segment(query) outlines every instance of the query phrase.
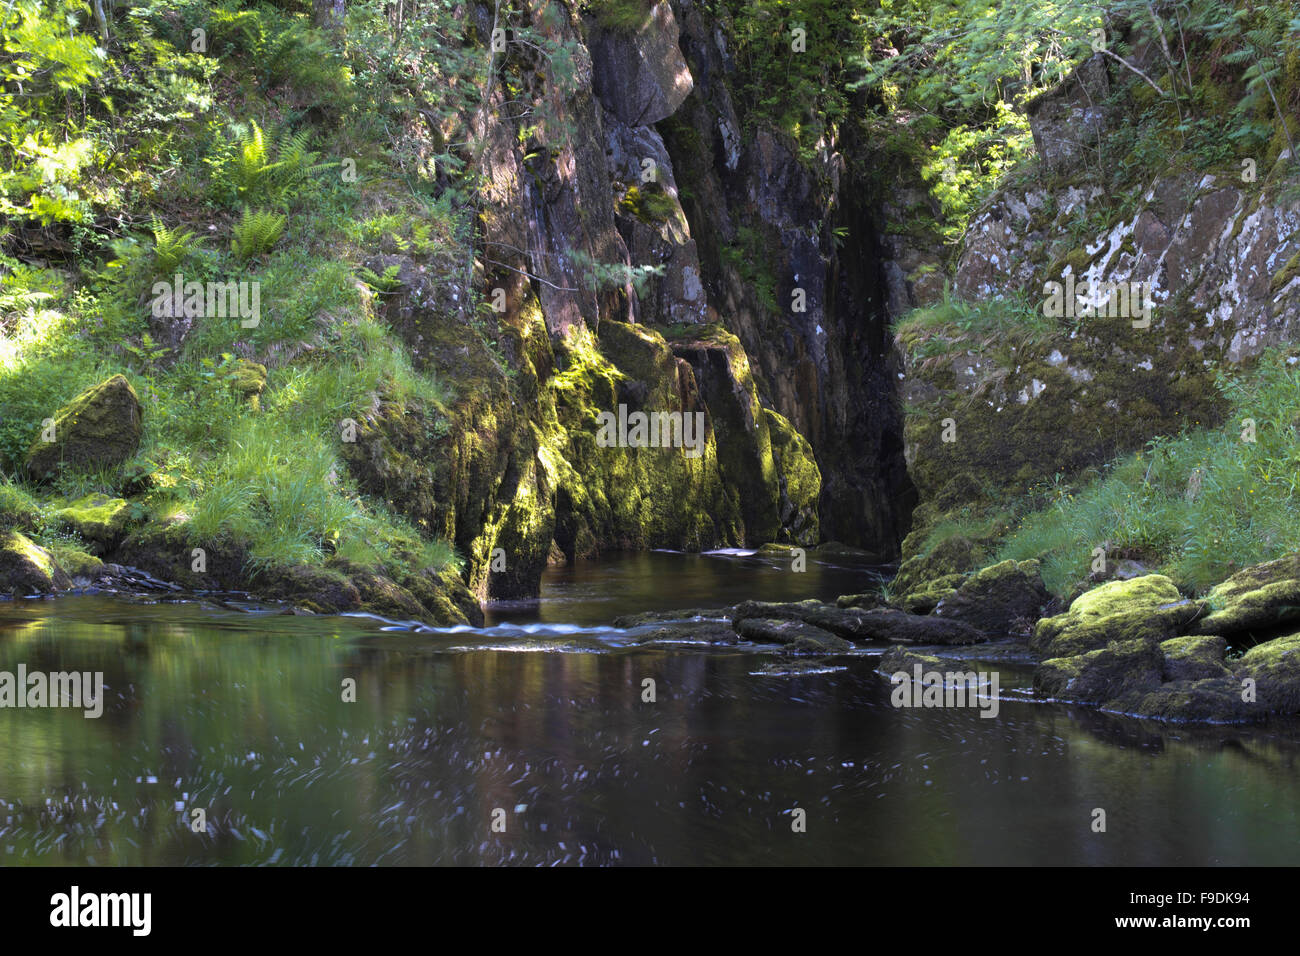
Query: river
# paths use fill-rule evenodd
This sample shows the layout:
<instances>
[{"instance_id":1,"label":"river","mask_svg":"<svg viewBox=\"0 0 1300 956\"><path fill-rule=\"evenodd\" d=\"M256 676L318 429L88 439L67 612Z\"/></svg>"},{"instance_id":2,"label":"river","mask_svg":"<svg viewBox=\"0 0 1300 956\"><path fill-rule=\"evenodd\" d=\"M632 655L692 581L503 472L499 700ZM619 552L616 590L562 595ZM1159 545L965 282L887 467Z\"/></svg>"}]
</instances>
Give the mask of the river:
<instances>
[{"instance_id":1,"label":"river","mask_svg":"<svg viewBox=\"0 0 1300 956\"><path fill-rule=\"evenodd\" d=\"M826 598L863 587L863 570L810 564L806 574L744 554L615 556L547 573L541 602L494 608L482 629L425 630L368 617L292 616L227 601L160 602L152 598L94 595L0 603L0 671L103 671L105 712L96 720L68 708L0 709L0 862L7 864L957 864L1294 864L1300 861L1300 729L1290 723L1254 729L1168 727L1027 700L1028 667L1001 659L1003 699L995 719L973 708L893 708L888 680L874 672L880 648L862 648L800 671L760 647L637 646L637 633L607 626L618 614L765 599ZM1097 808L1106 811L1106 832L1093 832ZM355 703L342 700L347 679L356 681ZM204 811L207 831L195 832L195 808ZM655 701L643 700L646 679L654 680Z\"/></svg>"}]
</instances>

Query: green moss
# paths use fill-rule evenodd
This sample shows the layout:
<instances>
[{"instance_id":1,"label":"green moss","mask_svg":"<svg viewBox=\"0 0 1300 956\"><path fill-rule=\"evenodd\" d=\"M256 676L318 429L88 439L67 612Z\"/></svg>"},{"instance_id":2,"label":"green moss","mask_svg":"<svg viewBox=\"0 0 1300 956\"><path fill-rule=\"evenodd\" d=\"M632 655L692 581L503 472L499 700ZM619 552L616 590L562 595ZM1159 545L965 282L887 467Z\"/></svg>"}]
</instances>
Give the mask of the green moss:
<instances>
[{"instance_id":1,"label":"green moss","mask_svg":"<svg viewBox=\"0 0 1300 956\"><path fill-rule=\"evenodd\" d=\"M240 359L234 367L231 377L231 388L255 409L259 408L259 398L267 386L267 370L264 365Z\"/></svg>"},{"instance_id":2,"label":"green moss","mask_svg":"<svg viewBox=\"0 0 1300 956\"><path fill-rule=\"evenodd\" d=\"M593 14L600 26L608 30L622 32L638 32L649 21L654 4L648 0L586 0L584 7Z\"/></svg>"},{"instance_id":3,"label":"green moss","mask_svg":"<svg viewBox=\"0 0 1300 956\"><path fill-rule=\"evenodd\" d=\"M1111 581L1082 595L1073 602L1066 613L1040 620L1035 627L1030 645L1048 657L1066 657L1087 652L1116 641L1167 639L1173 630L1191 622L1199 612L1199 606L1184 600L1172 581L1163 575L1146 575L1126 580Z\"/></svg>"},{"instance_id":4,"label":"green moss","mask_svg":"<svg viewBox=\"0 0 1300 956\"><path fill-rule=\"evenodd\" d=\"M1287 622L1300 619L1300 554L1290 554L1281 558L1244 569L1211 589L1206 596L1208 605L1215 610L1197 624L1197 631L1207 634L1247 634L1253 632L1265 632Z\"/></svg>"},{"instance_id":5,"label":"green moss","mask_svg":"<svg viewBox=\"0 0 1300 956\"><path fill-rule=\"evenodd\" d=\"M921 586L908 592L895 602L895 605L911 613L926 614L933 610L943 600L955 594L967 576L958 572L931 579Z\"/></svg>"},{"instance_id":6,"label":"green moss","mask_svg":"<svg viewBox=\"0 0 1300 956\"><path fill-rule=\"evenodd\" d=\"M103 560L80 549L66 545L54 544L50 549L52 556L59 566L72 578L88 578L92 577L103 568Z\"/></svg>"},{"instance_id":7,"label":"green moss","mask_svg":"<svg viewBox=\"0 0 1300 956\"><path fill-rule=\"evenodd\" d=\"M1300 252L1296 252L1284 265L1279 271L1274 274L1270 282L1270 294L1275 294L1300 274Z\"/></svg>"},{"instance_id":8,"label":"green moss","mask_svg":"<svg viewBox=\"0 0 1300 956\"><path fill-rule=\"evenodd\" d=\"M93 493L55 510L55 516L61 523L75 532L84 540L102 547L110 546L120 539L125 529L130 513L130 505L124 499L111 497L101 494Z\"/></svg>"},{"instance_id":9,"label":"green moss","mask_svg":"<svg viewBox=\"0 0 1300 956\"><path fill-rule=\"evenodd\" d=\"M648 225L656 225L676 217L679 208L676 200L662 189L659 183L649 183L642 186L633 186L628 189L618 204L619 209L632 215Z\"/></svg>"},{"instance_id":10,"label":"green moss","mask_svg":"<svg viewBox=\"0 0 1300 956\"><path fill-rule=\"evenodd\" d=\"M141 435L141 409L135 390L121 374L84 390L53 416L54 435L52 442L39 437L29 449L26 462L27 471L37 478L48 478L61 468L112 467L130 458L139 446Z\"/></svg>"},{"instance_id":11,"label":"green moss","mask_svg":"<svg viewBox=\"0 0 1300 956\"><path fill-rule=\"evenodd\" d=\"M1072 274L1077 277L1085 275L1094 258L1085 248L1079 247L1074 249L1057 259L1050 268L1049 272L1058 282L1065 273L1065 270L1068 266Z\"/></svg>"},{"instance_id":12,"label":"green moss","mask_svg":"<svg viewBox=\"0 0 1300 956\"><path fill-rule=\"evenodd\" d=\"M68 577L53 559L47 550L37 545L25 535L16 531L0 532L0 592L13 593L51 592L65 588L70 584Z\"/></svg>"}]
</instances>

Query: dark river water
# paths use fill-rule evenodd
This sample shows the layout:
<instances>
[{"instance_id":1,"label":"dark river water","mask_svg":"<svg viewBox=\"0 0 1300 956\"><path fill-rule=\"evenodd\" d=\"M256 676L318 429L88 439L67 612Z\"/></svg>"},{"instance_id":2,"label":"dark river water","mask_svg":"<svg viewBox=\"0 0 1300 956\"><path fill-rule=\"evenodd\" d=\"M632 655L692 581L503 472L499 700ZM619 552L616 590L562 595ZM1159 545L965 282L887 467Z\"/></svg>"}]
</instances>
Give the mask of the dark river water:
<instances>
[{"instance_id":1,"label":"dark river water","mask_svg":"<svg viewBox=\"0 0 1300 956\"><path fill-rule=\"evenodd\" d=\"M729 604L745 598L827 597L862 588L865 572L810 564L807 574L747 557L651 554L549 572L541 604L499 609L486 629L423 633L372 618L287 616L200 603L158 603L98 595L0 604L0 671L103 671L106 688L102 718L69 709L0 709L0 863L5 864L957 864L1292 864L1300 862L1300 732L1290 725L1251 730L1170 728L1022 699L1028 670L1003 662L1000 714L985 719L976 708L895 709L888 680L874 672L879 649L862 649L799 673L759 647L635 646L633 633L604 626L615 616L642 610ZM193 809L206 812L207 832L193 832ZM1092 832L1095 808L1106 812L1106 833ZM341 700L348 677L356 681L356 702ZM644 679L655 681L656 701L641 699ZM803 810L804 832L794 832L795 809Z\"/></svg>"}]
</instances>

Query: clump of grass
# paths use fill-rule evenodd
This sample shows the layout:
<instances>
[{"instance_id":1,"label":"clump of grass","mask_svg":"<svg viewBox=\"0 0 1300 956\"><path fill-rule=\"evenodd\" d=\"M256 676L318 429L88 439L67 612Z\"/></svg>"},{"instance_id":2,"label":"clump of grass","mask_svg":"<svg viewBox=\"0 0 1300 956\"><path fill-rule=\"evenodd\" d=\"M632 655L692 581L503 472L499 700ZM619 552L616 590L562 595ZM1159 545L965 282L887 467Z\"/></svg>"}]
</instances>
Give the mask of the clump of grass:
<instances>
[{"instance_id":1,"label":"clump of grass","mask_svg":"<svg viewBox=\"0 0 1300 956\"><path fill-rule=\"evenodd\" d=\"M947 285L939 302L915 309L899 319L895 326L895 337L912 361L925 368L955 354L972 351L977 354L995 356L1007 351L1043 343L1063 331L1062 321L1046 315L1041 303L1024 293L1010 294L1001 298L971 304L953 295Z\"/></svg>"}]
</instances>

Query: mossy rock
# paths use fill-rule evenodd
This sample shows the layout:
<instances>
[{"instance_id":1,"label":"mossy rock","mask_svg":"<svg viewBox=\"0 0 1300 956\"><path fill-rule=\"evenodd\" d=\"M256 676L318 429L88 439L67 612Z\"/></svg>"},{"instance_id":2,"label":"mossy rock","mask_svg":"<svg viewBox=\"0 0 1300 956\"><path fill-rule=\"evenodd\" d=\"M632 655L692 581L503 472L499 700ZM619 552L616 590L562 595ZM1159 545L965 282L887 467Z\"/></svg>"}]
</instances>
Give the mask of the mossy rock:
<instances>
[{"instance_id":1,"label":"mossy rock","mask_svg":"<svg viewBox=\"0 0 1300 956\"><path fill-rule=\"evenodd\" d=\"M930 614L945 599L954 595L968 575L959 573L941 576L927 582L920 587L909 592L896 601L894 605L910 613L917 614Z\"/></svg>"},{"instance_id":2,"label":"mossy rock","mask_svg":"<svg viewBox=\"0 0 1300 956\"><path fill-rule=\"evenodd\" d=\"M260 403L260 396L266 388L268 381L267 369L264 365L239 358L234 367L230 379L230 388L256 409Z\"/></svg>"},{"instance_id":3,"label":"mossy rock","mask_svg":"<svg viewBox=\"0 0 1300 956\"><path fill-rule=\"evenodd\" d=\"M37 545L22 532L10 531L0 534L0 593L25 595L35 593L50 593L66 589L72 585L68 576L47 550Z\"/></svg>"},{"instance_id":4,"label":"mossy rock","mask_svg":"<svg viewBox=\"0 0 1300 956\"><path fill-rule=\"evenodd\" d=\"M773 603L757 601L746 601L731 610L733 627L750 618L798 620L850 640L870 640L864 629L863 620L865 612L853 609L845 609L810 599L799 602Z\"/></svg>"},{"instance_id":5,"label":"mossy rock","mask_svg":"<svg viewBox=\"0 0 1300 956\"><path fill-rule=\"evenodd\" d=\"M1051 598L1043 584L1038 560L1018 562L1008 560L982 569L966 578L955 592L941 599L934 611L937 616L964 622L993 636L1015 635L1027 637Z\"/></svg>"},{"instance_id":6,"label":"mossy rock","mask_svg":"<svg viewBox=\"0 0 1300 956\"><path fill-rule=\"evenodd\" d=\"M881 655L876 672L890 678L895 674L904 673L910 677L916 665L920 664L923 672L942 671L946 668L950 669L952 663L936 656L923 654L904 646L894 646Z\"/></svg>"},{"instance_id":7,"label":"mossy rock","mask_svg":"<svg viewBox=\"0 0 1300 956\"><path fill-rule=\"evenodd\" d=\"M96 556L76 548L54 546L51 550L57 563L66 573L74 584L89 583L99 578L105 567L104 562Z\"/></svg>"},{"instance_id":8,"label":"mossy rock","mask_svg":"<svg viewBox=\"0 0 1300 956\"><path fill-rule=\"evenodd\" d=\"M1300 632L1266 642L1251 649L1238 661L1234 671L1238 683L1247 678L1255 680L1255 706L1265 714L1300 714Z\"/></svg>"},{"instance_id":9,"label":"mossy rock","mask_svg":"<svg viewBox=\"0 0 1300 956\"><path fill-rule=\"evenodd\" d=\"M702 621L713 621L717 622L730 620L731 610L726 608L691 608L662 611L649 611L620 616L614 619L612 626L618 628L633 628L653 624L676 623L694 623Z\"/></svg>"},{"instance_id":10,"label":"mossy rock","mask_svg":"<svg viewBox=\"0 0 1300 956\"><path fill-rule=\"evenodd\" d=\"M876 591L838 596L836 600L836 606L843 609L855 609L868 610L880 607L884 603L881 593Z\"/></svg>"},{"instance_id":11,"label":"mossy rock","mask_svg":"<svg viewBox=\"0 0 1300 956\"><path fill-rule=\"evenodd\" d=\"M795 645L800 652L841 653L852 649L850 643L826 630L796 619L780 618L747 617L732 623L734 628L744 639L758 643L773 643L785 645Z\"/></svg>"},{"instance_id":12,"label":"mossy rock","mask_svg":"<svg viewBox=\"0 0 1300 956\"><path fill-rule=\"evenodd\" d=\"M977 545L966 536L955 534L946 537L937 542L927 553L910 557L901 564L891 586L893 592L905 594L918 589L937 579L968 572L979 564L981 554Z\"/></svg>"},{"instance_id":13,"label":"mossy rock","mask_svg":"<svg viewBox=\"0 0 1300 956\"><path fill-rule=\"evenodd\" d=\"M1212 612L1196 623L1195 632L1202 634L1226 635L1267 631L1300 619L1300 553L1292 553L1275 560L1243 569L1210 590L1206 598Z\"/></svg>"},{"instance_id":14,"label":"mossy rock","mask_svg":"<svg viewBox=\"0 0 1300 956\"><path fill-rule=\"evenodd\" d=\"M113 549L124 537L130 519L131 507L126 500L95 493L91 493L55 511L55 518L65 527L73 531L89 545L94 553L102 555Z\"/></svg>"},{"instance_id":15,"label":"mossy rock","mask_svg":"<svg viewBox=\"0 0 1300 956\"><path fill-rule=\"evenodd\" d=\"M629 643L639 646L648 644L689 645L711 645L722 646L733 645L739 642L741 636L726 622L705 620L696 622L679 621L659 624L647 632L631 638Z\"/></svg>"},{"instance_id":16,"label":"mossy rock","mask_svg":"<svg viewBox=\"0 0 1300 956\"><path fill-rule=\"evenodd\" d=\"M1162 575L1147 575L1142 577L1109 582L1082 595L1073 602L1065 613L1040 620L1034 628L1031 647L1050 658L1072 656L1094 650L1116 641L1152 640L1159 641L1172 637L1201 613L1198 603L1184 600L1172 580Z\"/></svg>"},{"instance_id":17,"label":"mossy rock","mask_svg":"<svg viewBox=\"0 0 1300 956\"><path fill-rule=\"evenodd\" d=\"M134 455L139 447L142 431L142 409L136 393L124 376L117 375L86 390L54 414L53 440L48 442L39 437L28 450L25 467L29 475L39 480L51 478L62 467L84 470L102 469L120 465Z\"/></svg>"},{"instance_id":18,"label":"mossy rock","mask_svg":"<svg viewBox=\"0 0 1300 956\"><path fill-rule=\"evenodd\" d=\"M115 562L140 569L163 581L173 583L191 590L237 591L250 590L246 567L248 556L248 543L231 537L197 540L191 532L187 515L179 515L167 520L156 520L129 532L111 556ZM203 549L202 571L197 571L195 549Z\"/></svg>"},{"instance_id":19,"label":"mossy rock","mask_svg":"<svg viewBox=\"0 0 1300 956\"><path fill-rule=\"evenodd\" d=\"M981 631L959 621L947 620L930 615L923 616L892 609L878 609L862 612L857 626L859 639L929 645L965 645L988 641L988 635Z\"/></svg>"},{"instance_id":20,"label":"mossy rock","mask_svg":"<svg viewBox=\"0 0 1300 956\"><path fill-rule=\"evenodd\" d=\"M820 537L819 520L817 507L822 485L822 477L811 445L785 417L771 409L763 408L763 414L767 423L773 459L778 473L779 495L779 514L783 533L799 545L815 545ZM818 557L841 556L833 552L823 551L824 545L817 548ZM855 549L855 554L866 554Z\"/></svg>"},{"instance_id":21,"label":"mossy rock","mask_svg":"<svg viewBox=\"0 0 1300 956\"><path fill-rule=\"evenodd\" d=\"M1151 639L1140 638L1113 642L1103 647L1073 656L1047 659L1034 671L1033 686L1037 694L1055 699L1102 705L1128 692L1157 688L1161 683L1164 664L1164 657L1157 642Z\"/></svg>"},{"instance_id":22,"label":"mossy rock","mask_svg":"<svg viewBox=\"0 0 1300 956\"><path fill-rule=\"evenodd\" d=\"M1232 671L1223 663L1227 643L1224 638L1211 636L1186 636L1162 641L1160 647L1165 659L1163 677L1164 681L1198 680L1231 676Z\"/></svg>"}]
</instances>

